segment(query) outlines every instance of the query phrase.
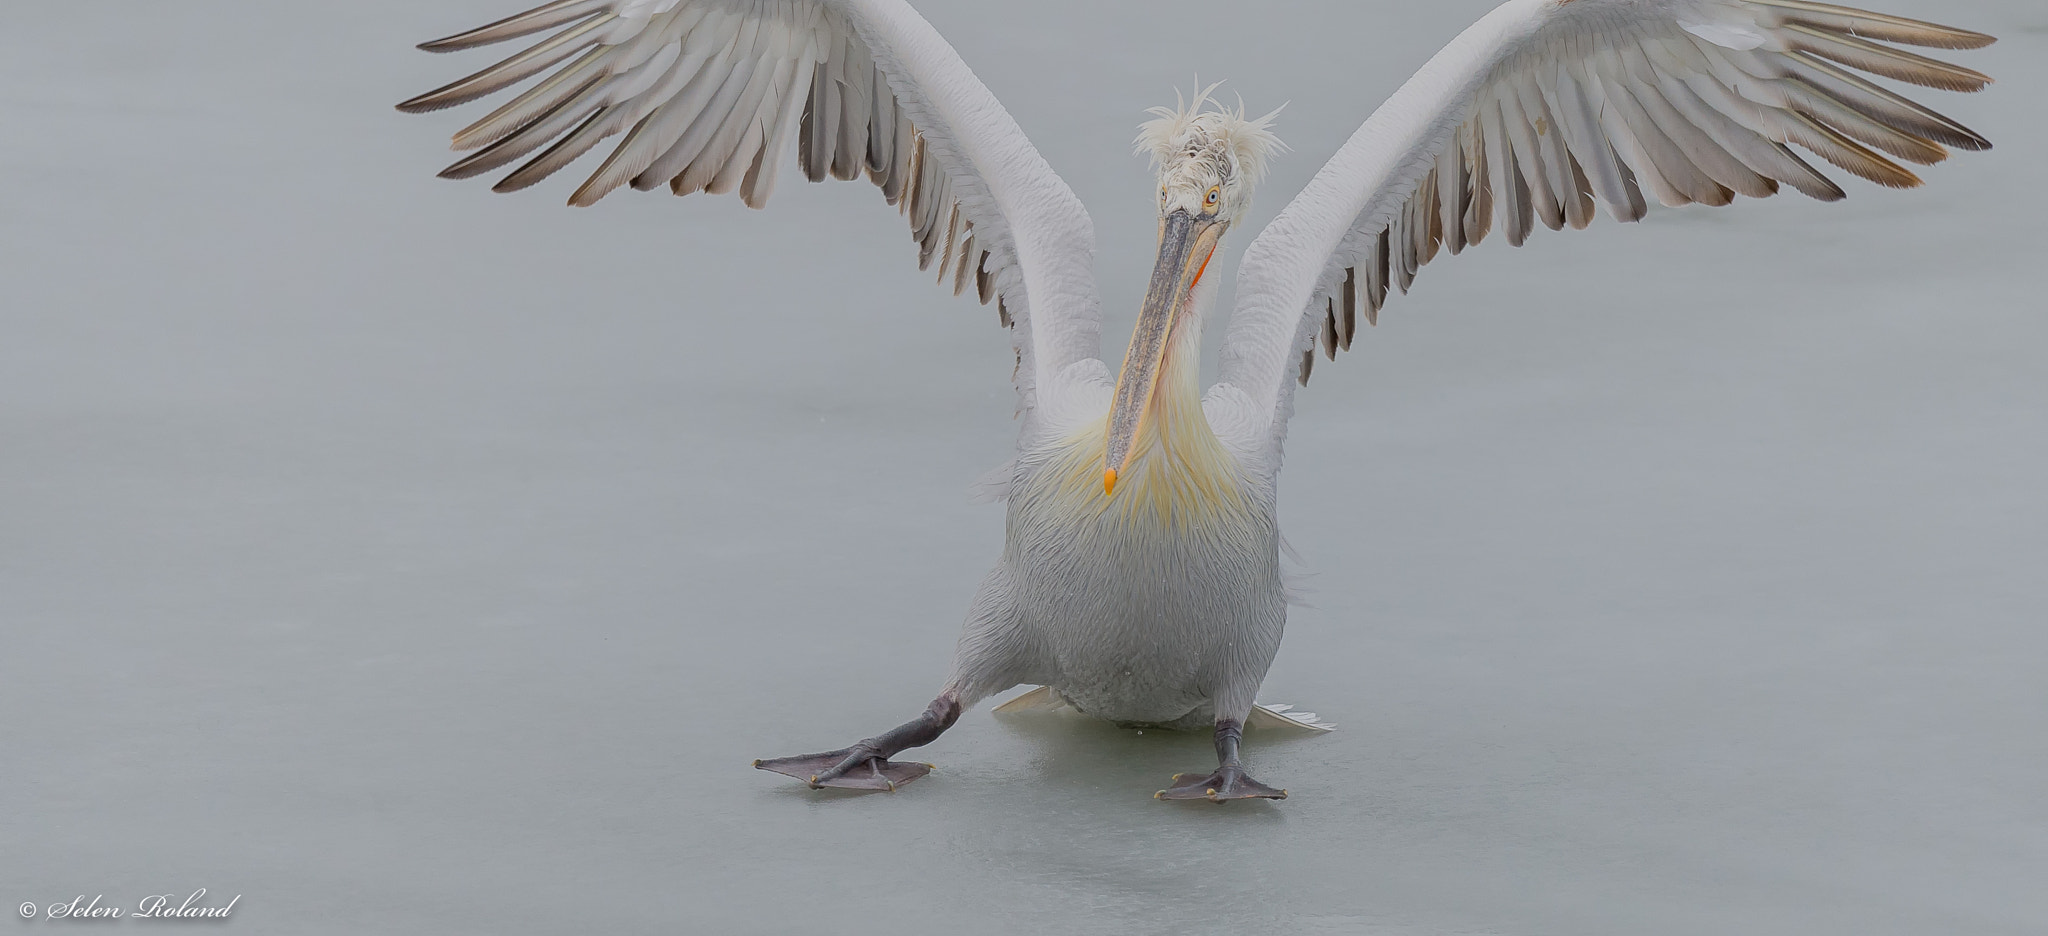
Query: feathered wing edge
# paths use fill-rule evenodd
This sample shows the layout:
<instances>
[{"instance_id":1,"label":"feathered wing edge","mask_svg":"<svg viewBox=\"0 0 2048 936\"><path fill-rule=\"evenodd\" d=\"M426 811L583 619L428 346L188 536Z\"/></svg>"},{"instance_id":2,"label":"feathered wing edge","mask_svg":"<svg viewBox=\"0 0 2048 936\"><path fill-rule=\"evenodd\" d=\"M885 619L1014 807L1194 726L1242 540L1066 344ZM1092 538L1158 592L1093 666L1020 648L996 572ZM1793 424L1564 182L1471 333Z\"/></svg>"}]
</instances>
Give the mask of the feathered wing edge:
<instances>
[{"instance_id":1,"label":"feathered wing edge","mask_svg":"<svg viewBox=\"0 0 2048 936\"><path fill-rule=\"evenodd\" d=\"M1589 225L1599 204L1620 221L1640 220L1651 196L1664 205L1727 205L1738 195L1767 198L1784 184L1825 202L1845 197L1842 189L1789 148L1793 143L1848 172L1888 187L1918 187L1922 180L1896 162L1932 164L1947 158L1947 147L1986 151L1990 141L1953 120L1855 75L1849 67L1945 91L1976 91L1992 81L1978 72L1880 44L1890 42L1950 49L1980 49L1994 37L1921 21L1801 0L1667 0L1657 5L1596 0L1510 0L1455 39L1378 110L1246 252L1217 393L1236 398L1276 451L1292 406L1293 385L1308 382L1318 344L1329 359L1352 345L1360 318L1373 325L1391 289L1406 292L1420 268L1445 248L1455 255L1499 229L1518 247L1539 223L1553 230Z\"/></svg>"},{"instance_id":2,"label":"feathered wing edge","mask_svg":"<svg viewBox=\"0 0 2048 936\"><path fill-rule=\"evenodd\" d=\"M937 32L901 0L735 4L690 0L560 0L421 47L436 52L463 50L545 32L547 36L499 63L398 105L401 111L420 113L468 103L545 73L536 83L454 135L453 145L471 153L442 172L444 178L469 178L525 161L493 186L499 193L522 190L558 172L612 136L625 136L570 198L571 205L588 206L624 185L644 191L665 186L676 194L737 192L747 205L764 207L786 152L794 147L800 169L809 180L869 178L909 221L921 270L937 265L939 283L997 305L999 321L1015 335L1020 406L1028 409L1043 377L1094 351L1100 322L1092 271L1093 230L1084 208L1031 145L1014 121ZM1032 308L1054 310L1033 321Z\"/></svg>"}]
</instances>

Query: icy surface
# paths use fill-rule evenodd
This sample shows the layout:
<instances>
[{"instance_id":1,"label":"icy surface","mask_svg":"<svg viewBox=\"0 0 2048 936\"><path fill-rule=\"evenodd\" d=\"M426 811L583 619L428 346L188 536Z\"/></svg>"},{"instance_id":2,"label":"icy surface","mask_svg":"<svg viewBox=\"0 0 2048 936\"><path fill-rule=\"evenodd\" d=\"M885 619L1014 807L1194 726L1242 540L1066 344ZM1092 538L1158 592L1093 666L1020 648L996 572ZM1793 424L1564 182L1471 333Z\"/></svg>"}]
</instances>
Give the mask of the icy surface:
<instances>
[{"instance_id":1,"label":"icy surface","mask_svg":"<svg viewBox=\"0 0 2048 936\"><path fill-rule=\"evenodd\" d=\"M21 3L0 32L0 848L0 905L206 889L243 896L230 927L259 934L769 933L2013 934L2048 931L2048 284L2041 168L2048 143L2048 7L2035 0L1889 0L1886 8L2000 34L1997 47L1955 56L2001 81L1983 96L1919 95L1994 138L1999 150L1928 169L1928 189L1894 193L1850 180L1851 200L1829 208L1792 196L1484 247L1438 264L1302 396L1282 492L1287 535L1319 577L1264 690L1344 726L1332 736L1251 747L1256 776L1294 791L1286 803L1182 808L1149 799L1174 772L1209 768L1205 738L1063 720L1002 722L978 710L923 755L944 769L897 795L823 796L747 766L751 758L834 748L915 715L940 683L962 609L1001 544L1001 508L971 503L965 487L1010 453L1009 353L991 312L950 298L914 272L912 245L869 186L784 184L766 213L723 199L618 195L591 211L562 208L571 180L512 198L432 178L460 116L401 117L390 104L483 64L409 46L510 12L505 0L331 2ZM1280 160L1254 218L1268 218L1386 93L1488 2L1269 3L921 2L1095 212L1113 355L1120 351L1153 249L1149 181L1127 144L1141 113L1202 72L1261 111L1287 99Z\"/></svg>"}]
</instances>

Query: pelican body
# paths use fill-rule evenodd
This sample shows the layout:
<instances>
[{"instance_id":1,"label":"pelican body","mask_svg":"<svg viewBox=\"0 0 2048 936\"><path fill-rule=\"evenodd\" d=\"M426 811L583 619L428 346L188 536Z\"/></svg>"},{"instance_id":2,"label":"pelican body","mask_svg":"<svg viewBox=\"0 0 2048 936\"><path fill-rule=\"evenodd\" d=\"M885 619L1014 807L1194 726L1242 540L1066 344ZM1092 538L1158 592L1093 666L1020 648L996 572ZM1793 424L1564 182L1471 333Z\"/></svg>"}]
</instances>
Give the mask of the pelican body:
<instances>
[{"instance_id":1,"label":"pelican body","mask_svg":"<svg viewBox=\"0 0 2048 936\"><path fill-rule=\"evenodd\" d=\"M1022 683L1043 686L1059 702L1116 723L1214 730L1217 770L1177 776L1162 799L1285 798L1244 771L1238 740L1284 632L1287 603L1276 509L1282 444L1296 386L1307 384L1318 347L1332 360L1441 250L1456 254L1497 230L1518 247L1537 226L1585 228L1600 207L1623 223L1643 218L1649 203L1723 205L1790 187L1825 202L1847 193L1791 149L1792 144L1888 188L1921 184L1900 162L1928 164L1991 144L1961 124L1855 74L1857 70L1948 91L1978 91L1990 78L1895 46L1977 49L1993 37L1926 22L1804 0L1509 0L1455 39L1371 116L1244 253L1216 385L1198 385L1203 326L1216 301L1211 260L1247 211L1268 162L1283 149L1264 118L1216 104L1208 89L1152 115L1137 140L1158 171L1158 252L1135 330L1116 374L1101 359L1092 226L1084 208L950 46L902 0L561 0L421 47L444 53L547 32L524 52L399 106L410 113L459 105L547 74L454 137L465 156L442 174L463 179L524 161L495 186L510 192L538 183L616 134L624 137L569 200L587 207L620 187L726 193L762 207L790 150L809 180L869 178L908 220L923 269L937 264L940 282L996 305L1012 340L1022 431L1001 485L1009 513L1003 554L976 594L945 687L919 718L841 750L755 762L818 787L893 790L931 768L891 757L935 740L976 702Z\"/></svg>"},{"instance_id":2,"label":"pelican body","mask_svg":"<svg viewBox=\"0 0 2048 936\"><path fill-rule=\"evenodd\" d=\"M1136 457L1114 494L1104 497L1095 470L1104 449L1100 442L1079 441L1052 450L1045 466L1023 479L1011 502L1005 553L977 596L955 678L962 686L997 691L1022 683L1050 686L1074 708L1118 723L1186 727L1212 723L1217 710L1243 718L1280 644L1286 615L1272 502L1226 453L1210 466L1189 466L1160 440Z\"/></svg>"}]
</instances>

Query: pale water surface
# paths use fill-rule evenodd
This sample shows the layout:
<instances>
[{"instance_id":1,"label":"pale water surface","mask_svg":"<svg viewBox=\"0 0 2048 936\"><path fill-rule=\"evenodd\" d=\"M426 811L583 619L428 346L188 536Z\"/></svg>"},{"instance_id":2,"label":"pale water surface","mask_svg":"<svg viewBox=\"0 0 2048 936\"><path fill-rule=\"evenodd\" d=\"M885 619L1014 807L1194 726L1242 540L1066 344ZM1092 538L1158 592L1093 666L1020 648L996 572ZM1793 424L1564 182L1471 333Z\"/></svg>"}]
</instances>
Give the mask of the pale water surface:
<instances>
[{"instance_id":1,"label":"pale water surface","mask_svg":"<svg viewBox=\"0 0 2048 936\"><path fill-rule=\"evenodd\" d=\"M1010 446L1009 350L989 311L950 299L917 274L900 223L865 185L785 185L768 213L713 198L617 197L588 212L561 208L571 182L510 198L432 178L458 117L404 118L389 105L481 63L412 52L409 44L509 13L507 0L329 3L122 0L16 5L0 35L0 906L198 889L242 897L229 928L259 934L661 933L2015 934L2048 932L2048 282L2041 170L2048 153L2048 6L2034 0L1890 0L1887 7L2004 36L1965 61L2001 79L1983 96L1921 94L1998 142L1999 150L1928 170L1929 188L1900 194L1853 181L1842 206L1782 197L1445 258L1301 399L1282 496L1287 534L1317 578L1264 692L1342 724L1332 737L1252 746L1257 775L1294 791L1286 803L1184 808L1149 799L1172 773L1209 764L1206 738L973 714L925 754L945 769L895 796L818 795L747 766L750 758L835 747L912 716L939 686L962 610L1001 545L1002 511L964 493ZM1270 217L1372 108L1488 1L1246 3L922 3L1095 212L1113 356L1134 313L1153 245L1149 182L1127 145L1137 119L1200 69L1260 109L1291 101L1279 127L1290 142L1254 219Z\"/></svg>"}]
</instances>

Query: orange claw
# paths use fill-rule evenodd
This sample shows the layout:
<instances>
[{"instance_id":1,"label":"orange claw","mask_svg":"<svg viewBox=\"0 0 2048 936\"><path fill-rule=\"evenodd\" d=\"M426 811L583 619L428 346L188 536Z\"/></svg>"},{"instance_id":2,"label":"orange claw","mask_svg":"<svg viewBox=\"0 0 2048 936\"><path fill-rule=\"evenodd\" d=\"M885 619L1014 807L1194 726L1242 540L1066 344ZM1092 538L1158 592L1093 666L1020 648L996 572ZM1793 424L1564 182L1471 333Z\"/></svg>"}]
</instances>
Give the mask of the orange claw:
<instances>
[{"instance_id":1,"label":"orange claw","mask_svg":"<svg viewBox=\"0 0 2048 936\"><path fill-rule=\"evenodd\" d=\"M1104 491L1106 496L1113 494L1113 490L1119 475L1115 469L1110 469L1105 472L1104 481Z\"/></svg>"}]
</instances>

